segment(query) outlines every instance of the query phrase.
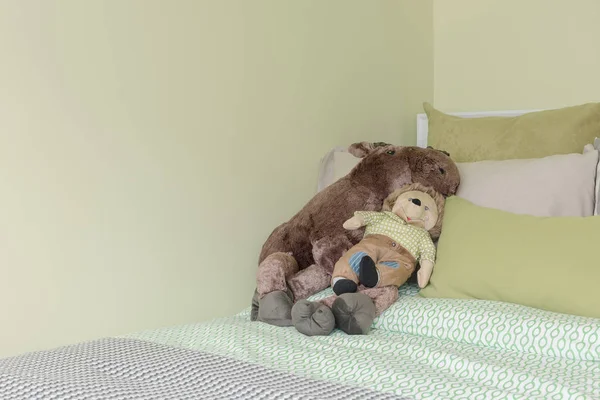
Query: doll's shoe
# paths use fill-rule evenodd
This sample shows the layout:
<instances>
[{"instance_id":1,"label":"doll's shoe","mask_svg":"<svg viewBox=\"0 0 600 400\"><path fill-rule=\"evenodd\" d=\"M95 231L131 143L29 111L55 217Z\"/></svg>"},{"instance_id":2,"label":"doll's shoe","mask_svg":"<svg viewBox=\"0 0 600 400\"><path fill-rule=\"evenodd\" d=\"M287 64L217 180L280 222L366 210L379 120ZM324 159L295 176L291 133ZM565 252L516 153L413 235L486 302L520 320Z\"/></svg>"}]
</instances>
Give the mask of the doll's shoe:
<instances>
[{"instance_id":1,"label":"doll's shoe","mask_svg":"<svg viewBox=\"0 0 600 400\"><path fill-rule=\"evenodd\" d=\"M336 280L332 288L335 294L339 296L340 295L346 293L352 293L356 292L358 287L356 283L354 281L347 279L339 279L337 280Z\"/></svg>"},{"instance_id":2,"label":"doll's shoe","mask_svg":"<svg viewBox=\"0 0 600 400\"><path fill-rule=\"evenodd\" d=\"M348 334L367 334L370 330L373 322L376 316L376 308L371 298L364 294L360 293L349 293L343 294L336 299L332 305L332 309L337 327Z\"/></svg>"},{"instance_id":3,"label":"doll's shoe","mask_svg":"<svg viewBox=\"0 0 600 400\"><path fill-rule=\"evenodd\" d=\"M359 279L360 283L367 287L372 288L376 286L379 280L378 272L375 263L372 258L368 256L364 256L361 260L359 266Z\"/></svg>"},{"instance_id":4,"label":"doll's shoe","mask_svg":"<svg viewBox=\"0 0 600 400\"><path fill-rule=\"evenodd\" d=\"M301 333L308 336L327 335L335 328L335 319L331 309L323 304L316 302L312 302L305 300L300 300L292 307L292 319L294 327Z\"/></svg>"},{"instance_id":5,"label":"doll's shoe","mask_svg":"<svg viewBox=\"0 0 600 400\"><path fill-rule=\"evenodd\" d=\"M276 326L292 326L291 310L293 304L291 292L275 291L265 295L263 298L258 300L257 320Z\"/></svg>"}]
</instances>

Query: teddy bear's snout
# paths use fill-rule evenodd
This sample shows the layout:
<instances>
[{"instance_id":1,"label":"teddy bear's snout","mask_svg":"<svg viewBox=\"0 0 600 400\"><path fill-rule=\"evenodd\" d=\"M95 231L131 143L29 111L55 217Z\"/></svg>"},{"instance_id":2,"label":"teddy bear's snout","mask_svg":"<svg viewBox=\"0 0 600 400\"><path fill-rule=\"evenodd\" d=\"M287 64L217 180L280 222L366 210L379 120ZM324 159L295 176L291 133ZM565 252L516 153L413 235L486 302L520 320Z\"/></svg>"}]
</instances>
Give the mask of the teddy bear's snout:
<instances>
[{"instance_id":1,"label":"teddy bear's snout","mask_svg":"<svg viewBox=\"0 0 600 400\"><path fill-rule=\"evenodd\" d=\"M413 198L412 200L411 198L411 202L416 205L419 206L421 206L421 201L418 199Z\"/></svg>"}]
</instances>

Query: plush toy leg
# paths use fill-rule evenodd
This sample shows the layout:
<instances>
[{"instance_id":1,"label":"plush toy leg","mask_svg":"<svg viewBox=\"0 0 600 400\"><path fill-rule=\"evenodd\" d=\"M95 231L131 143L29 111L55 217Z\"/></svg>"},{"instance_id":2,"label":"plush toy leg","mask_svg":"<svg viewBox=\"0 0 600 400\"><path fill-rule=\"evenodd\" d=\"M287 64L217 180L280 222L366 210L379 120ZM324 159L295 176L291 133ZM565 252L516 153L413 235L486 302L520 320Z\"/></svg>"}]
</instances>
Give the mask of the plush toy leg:
<instances>
[{"instance_id":1,"label":"plush toy leg","mask_svg":"<svg viewBox=\"0 0 600 400\"><path fill-rule=\"evenodd\" d=\"M370 330L373 320L378 316L395 302L398 298L398 289L392 285L387 287L363 289L356 293L349 293L343 294L338 297L332 296L322 300L322 303L330 307L334 315L337 327L348 334L367 334Z\"/></svg>"},{"instance_id":2,"label":"plush toy leg","mask_svg":"<svg viewBox=\"0 0 600 400\"><path fill-rule=\"evenodd\" d=\"M307 298L330 286L331 284L331 275L334 269L335 264L346 251L352 247L352 244L346 236L341 235L333 237L325 237L312 242L313 247L312 254L316 263L301 271L288 280L288 286L292 291L296 301Z\"/></svg>"},{"instance_id":3,"label":"plush toy leg","mask_svg":"<svg viewBox=\"0 0 600 400\"><path fill-rule=\"evenodd\" d=\"M353 293L357 291L358 286L353 280L337 277L333 279L333 284L332 289L336 295L340 295L346 293Z\"/></svg>"},{"instance_id":4,"label":"plush toy leg","mask_svg":"<svg viewBox=\"0 0 600 400\"><path fill-rule=\"evenodd\" d=\"M378 285L379 279L379 275L375 263L371 257L365 255L360 262L359 271L359 280L365 287L372 288Z\"/></svg>"},{"instance_id":5,"label":"plush toy leg","mask_svg":"<svg viewBox=\"0 0 600 400\"><path fill-rule=\"evenodd\" d=\"M398 288L394 286L385 286L387 287L375 288L371 288L365 289L360 292L371 298L375 306L377 316L381 315L381 313L391 306L394 302L398 300Z\"/></svg>"},{"instance_id":6,"label":"plush toy leg","mask_svg":"<svg viewBox=\"0 0 600 400\"><path fill-rule=\"evenodd\" d=\"M257 289L259 297L260 298L269 293L276 291L287 291L287 286L286 281L298 271L298 265L295 259L290 253L278 252L270 255L264 259L258 267L257 276Z\"/></svg>"},{"instance_id":7,"label":"plush toy leg","mask_svg":"<svg viewBox=\"0 0 600 400\"><path fill-rule=\"evenodd\" d=\"M296 274L287 281L287 286L286 290L277 290L266 294L261 297L257 289L253 303L251 317L256 316L256 320L279 326L290 326L293 324L292 315L292 307L295 300L303 299L328 287L330 283L330 276L320 267L316 265L312 265Z\"/></svg>"},{"instance_id":8,"label":"plush toy leg","mask_svg":"<svg viewBox=\"0 0 600 400\"><path fill-rule=\"evenodd\" d=\"M331 281L331 277L324 268L318 265L314 264L309 267L299 272L290 278L287 282L288 287L290 288L296 301L307 298L330 286Z\"/></svg>"},{"instance_id":9,"label":"plush toy leg","mask_svg":"<svg viewBox=\"0 0 600 400\"><path fill-rule=\"evenodd\" d=\"M292 292L287 288L286 280L298 271L298 265L295 259L288 253L278 252L270 255L260 264L257 273L257 286L252 303L251 320L263 322L278 326L292 326L291 311L294 298Z\"/></svg>"},{"instance_id":10,"label":"plush toy leg","mask_svg":"<svg viewBox=\"0 0 600 400\"><path fill-rule=\"evenodd\" d=\"M259 303L259 297L258 292L255 288L254 294L252 298L251 309L251 315L250 317L251 321L255 321L258 319Z\"/></svg>"},{"instance_id":11,"label":"plush toy leg","mask_svg":"<svg viewBox=\"0 0 600 400\"><path fill-rule=\"evenodd\" d=\"M319 302L310 302L306 300L302 300L296 303L292 309L292 317L293 323L297 330L302 333L309 336L320 335L328 335L333 329L336 326L347 334L366 334L370 331L372 323L376 316L376 309L373 300L362 292L356 293L347 293L340 296L331 296Z\"/></svg>"},{"instance_id":12,"label":"plush toy leg","mask_svg":"<svg viewBox=\"0 0 600 400\"><path fill-rule=\"evenodd\" d=\"M336 263L353 245L351 241L345 236L341 235L339 236L322 238L313 242L313 247L312 251L315 263L323 268L330 275L332 274Z\"/></svg>"},{"instance_id":13,"label":"plush toy leg","mask_svg":"<svg viewBox=\"0 0 600 400\"><path fill-rule=\"evenodd\" d=\"M292 326L292 315L293 297L290 291L277 291L269 293L262 298L258 300L257 320L272 325L285 327L286 326Z\"/></svg>"},{"instance_id":14,"label":"plush toy leg","mask_svg":"<svg viewBox=\"0 0 600 400\"><path fill-rule=\"evenodd\" d=\"M336 326L340 329L348 334L366 334L370 331L372 323L376 316L376 309L374 304L370 297L360 292L356 293L345 293L336 298L332 305L331 309L335 318Z\"/></svg>"},{"instance_id":15,"label":"plush toy leg","mask_svg":"<svg viewBox=\"0 0 600 400\"><path fill-rule=\"evenodd\" d=\"M289 290L286 292L278 291L267 294L261 299L259 298L258 291L255 290L252 301L250 321L259 321L278 326L291 326L292 324L291 318L292 296Z\"/></svg>"},{"instance_id":16,"label":"plush toy leg","mask_svg":"<svg viewBox=\"0 0 600 400\"><path fill-rule=\"evenodd\" d=\"M331 309L327 306L318 302L312 302L305 300L300 300L293 306L291 314L294 327L300 332L308 336L327 335L335 328L335 319Z\"/></svg>"}]
</instances>

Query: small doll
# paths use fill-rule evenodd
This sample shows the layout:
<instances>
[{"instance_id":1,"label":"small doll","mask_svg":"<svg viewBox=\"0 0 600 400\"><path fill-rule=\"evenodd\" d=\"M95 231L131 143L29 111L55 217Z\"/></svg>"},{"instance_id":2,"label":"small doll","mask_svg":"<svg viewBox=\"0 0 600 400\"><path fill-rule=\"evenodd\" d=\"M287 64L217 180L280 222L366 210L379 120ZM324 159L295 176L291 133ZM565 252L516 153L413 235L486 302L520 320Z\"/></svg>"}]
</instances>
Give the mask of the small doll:
<instances>
[{"instance_id":1,"label":"small doll","mask_svg":"<svg viewBox=\"0 0 600 400\"><path fill-rule=\"evenodd\" d=\"M336 264L332 276L333 291L338 295L357 292L359 283L368 288L391 286L398 287L405 283L414 271L418 262L420 266L417 276L418 285L422 288L428 284L434 266L436 251L432 238L439 238L444 208L444 197L432 188L416 183L402 187L390 194L384 202L382 212L366 211L358 211L342 225L345 229L354 230L365 226L364 238L344 254Z\"/></svg>"}]
</instances>

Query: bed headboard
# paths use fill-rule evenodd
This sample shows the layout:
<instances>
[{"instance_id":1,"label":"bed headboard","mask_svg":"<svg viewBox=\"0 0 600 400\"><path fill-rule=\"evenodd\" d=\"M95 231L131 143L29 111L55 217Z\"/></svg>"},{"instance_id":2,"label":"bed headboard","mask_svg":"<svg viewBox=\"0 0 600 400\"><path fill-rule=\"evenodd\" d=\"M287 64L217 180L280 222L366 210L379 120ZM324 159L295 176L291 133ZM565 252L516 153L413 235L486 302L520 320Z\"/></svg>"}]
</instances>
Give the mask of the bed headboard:
<instances>
[{"instance_id":1,"label":"bed headboard","mask_svg":"<svg viewBox=\"0 0 600 400\"><path fill-rule=\"evenodd\" d=\"M534 110L518 110L496 111L465 112L449 113L446 114L466 118L476 118L493 116L502 117L510 117L522 115L530 112L541 111L541 109ZM427 147L428 129L428 121L426 113L421 113L417 115L417 146L422 147Z\"/></svg>"}]
</instances>

